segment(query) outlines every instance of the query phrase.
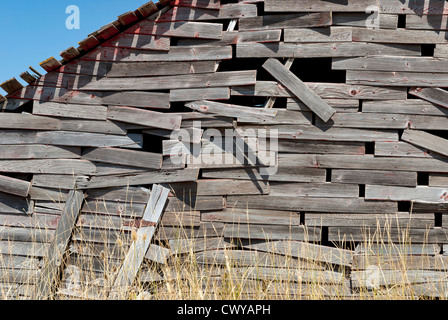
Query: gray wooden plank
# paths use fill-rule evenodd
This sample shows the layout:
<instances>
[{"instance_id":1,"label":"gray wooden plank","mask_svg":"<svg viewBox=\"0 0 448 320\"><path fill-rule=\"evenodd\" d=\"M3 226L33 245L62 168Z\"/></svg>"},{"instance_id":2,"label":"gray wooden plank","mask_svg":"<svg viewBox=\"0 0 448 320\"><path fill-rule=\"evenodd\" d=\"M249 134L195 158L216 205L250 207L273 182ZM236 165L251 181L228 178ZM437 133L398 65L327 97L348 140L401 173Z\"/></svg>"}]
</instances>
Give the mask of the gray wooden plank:
<instances>
[{"instance_id":1,"label":"gray wooden plank","mask_svg":"<svg viewBox=\"0 0 448 320\"><path fill-rule=\"evenodd\" d=\"M2 175L0 175L0 192L20 196L25 198L28 196L31 185L32 184L28 181L23 180L10 177Z\"/></svg>"},{"instance_id":2,"label":"gray wooden plank","mask_svg":"<svg viewBox=\"0 0 448 320\"><path fill-rule=\"evenodd\" d=\"M339 12L333 12L333 26L342 26L365 27L372 25L372 12L367 13ZM398 25L398 14L387 14L381 13L379 15L379 19L376 19L375 23L379 22L379 29L396 29Z\"/></svg>"},{"instance_id":3,"label":"gray wooden plank","mask_svg":"<svg viewBox=\"0 0 448 320\"><path fill-rule=\"evenodd\" d=\"M438 88L416 88L410 90L410 94L411 94L420 98L438 105L442 107L448 108L448 94L445 90Z\"/></svg>"},{"instance_id":4,"label":"gray wooden plank","mask_svg":"<svg viewBox=\"0 0 448 320\"><path fill-rule=\"evenodd\" d=\"M127 48L143 50L166 51L170 51L170 38L166 37L162 37L151 35L137 34L133 34L121 33L116 36L100 44L105 47L110 47Z\"/></svg>"},{"instance_id":5,"label":"gray wooden plank","mask_svg":"<svg viewBox=\"0 0 448 320\"><path fill-rule=\"evenodd\" d=\"M410 186L417 186L417 172L394 171L372 170L352 170L336 169L332 171L331 181L338 183L370 184L377 185L387 185Z\"/></svg>"},{"instance_id":6,"label":"gray wooden plank","mask_svg":"<svg viewBox=\"0 0 448 320\"><path fill-rule=\"evenodd\" d=\"M448 140L444 139L440 137L423 131L413 130L405 130L402 136L402 140L417 146L437 153L443 155L448 156Z\"/></svg>"},{"instance_id":7,"label":"gray wooden plank","mask_svg":"<svg viewBox=\"0 0 448 320\"><path fill-rule=\"evenodd\" d=\"M210 73L214 72L216 63L215 61L194 61L190 62L141 62L137 63L129 62L125 62L112 64L110 71L107 73L107 77L127 77L150 76L155 76L176 75L187 74Z\"/></svg>"},{"instance_id":8,"label":"gray wooden plank","mask_svg":"<svg viewBox=\"0 0 448 320\"><path fill-rule=\"evenodd\" d=\"M355 184L321 183L298 183L270 182L269 187L270 190L269 195L275 196L296 197L305 197L328 198L355 198L359 196L359 186Z\"/></svg>"},{"instance_id":9,"label":"gray wooden plank","mask_svg":"<svg viewBox=\"0 0 448 320\"><path fill-rule=\"evenodd\" d=\"M72 159L46 159L40 160L0 160L0 172L20 173L63 174L71 174L90 175L94 174L96 169L94 164L88 161Z\"/></svg>"},{"instance_id":10,"label":"gray wooden plank","mask_svg":"<svg viewBox=\"0 0 448 320\"><path fill-rule=\"evenodd\" d=\"M170 109L170 94L166 93L146 92L135 92L129 91L127 92L116 92L109 94L105 93L103 97L103 104L107 105L137 107L153 109ZM107 115L107 109L106 112Z\"/></svg>"},{"instance_id":11,"label":"gray wooden plank","mask_svg":"<svg viewBox=\"0 0 448 320\"><path fill-rule=\"evenodd\" d=\"M410 99L406 100L394 100L372 101L363 101L362 112L365 113L384 113L407 114L431 115L438 116L448 116L448 111L446 108L442 107L430 102L419 99Z\"/></svg>"},{"instance_id":12,"label":"gray wooden plank","mask_svg":"<svg viewBox=\"0 0 448 320\"><path fill-rule=\"evenodd\" d=\"M265 12L308 12L331 11L340 12L338 11L347 12L365 12L366 8L371 5L377 6L377 1L371 0L362 0L354 1L356 0L340 1L341 0L336 1L308 0L297 2L293 0L265 0Z\"/></svg>"},{"instance_id":13,"label":"gray wooden plank","mask_svg":"<svg viewBox=\"0 0 448 320\"><path fill-rule=\"evenodd\" d=\"M182 37L191 38L214 39L218 39L222 38L222 33L223 25L218 23L192 22L157 22L149 20L144 20L133 27L126 30L125 33L144 35L154 35L168 37Z\"/></svg>"},{"instance_id":14,"label":"gray wooden plank","mask_svg":"<svg viewBox=\"0 0 448 320\"><path fill-rule=\"evenodd\" d=\"M13 129L18 130L22 129L35 130L60 130L60 121L57 119L27 114L7 113L0 113L0 129Z\"/></svg>"},{"instance_id":15,"label":"gray wooden plank","mask_svg":"<svg viewBox=\"0 0 448 320\"><path fill-rule=\"evenodd\" d=\"M46 261L37 282L37 291L35 294L35 298L41 300L45 300L50 298L52 294L53 288L58 278L59 270L63 261L63 256L68 247L69 241L84 200L84 194L79 191L71 191L71 192L64 208L62 216L59 221L55 236L50 245L46 257Z\"/></svg>"},{"instance_id":16,"label":"gray wooden plank","mask_svg":"<svg viewBox=\"0 0 448 320\"><path fill-rule=\"evenodd\" d=\"M330 27L325 29L319 28L309 28L287 29L284 30L284 42L303 43L311 43L316 42L320 43L329 42L352 42L352 27Z\"/></svg>"},{"instance_id":17,"label":"gray wooden plank","mask_svg":"<svg viewBox=\"0 0 448 320\"><path fill-rule=\"evenodd\" d=\"M107 121L85 120L75 120L66 118L68 119L61 119L61 131L81 132L96 133L108 134L113 135L126 135L127 131L125 126L121 123L114 122L106 120Z\"/></svg>"},{"instance_id":18,"label":"gray wooden plank","mask_svg":"<svg viewBox=\"0 0 448 320\"><path fill-rule=\"evenodd\" d=\"M177 46L188 46L192 47L203 46L223 46L230 45L243 42L257 42L261 43L272 42L280 42L282 33L282 29L276 29L272 30L262 30L240 31L224 31L223 36L221 40L216 40L186 39L179 39Z\"/></svg>"},{"instance_id":19,"label":"gray wooden plank","mask_svg":"<svg viewBox=\"0 0 448 320\"><path fill-rule=\"evenodd\" d=\"M174 7L169 10L156 19L157 22L191 21L211 20L234 19L249 17L257 17L257 6L253 4L230 3L228 4L222 4L219 10L199 8L183 7Z\"/></svg>"},{"instance_id":20,"label":"gray wooden plank","mask_svg":"<svg viewBox=\"0 0 448 320\"><path fill-rule=\"evenodd\" d=\"M230 99L230 87L216 87L214 88L208 88L186 89L175 89L170 91L170 96L169 100L172 102L181 102L201 100L226 100Z\"/></svg>"},{"instance_id":21,"label":"gray wooden plank","mask_svg":"<svg viewBox=\"0 0 448 320\"><path fill-rule=\"evenodd\" d=\"M228 208L218 211L207 211L201 213L201 222L213 222L215 223L220 222L228 224L234 224L238 225L247 224L284 225L283 226L301 226L301 213L275 210L269 210L246 208Z\"/></svg>"},{"instance_id":22,"label":"gray wooden plank","mask_svg":"<svg viewBox=\"0 0 448 320\"><path fill-rule=\"evenodd\" d=\"M94 80L90 77L86 78L72 78L72 86L80 90L120 91L147 91L173 89L200 88L234 86L255 84L256 71L235 71L231 72L223 72L208 74L200 74L157 77L133 78L128 78L124 80L119 78L103 78L99 80Z\"/></svg>"},{"instance_id":23,"label":"gray wooden plank","mask_svg":"<svg viewBox=\"0 0 448 320\"><path fill-rule=\"evenodd\" d=\"M60 147L48 145L41 145L37 144L31 145L19 145L12 144L8 145L4 145L0 146L0 159L4 160L21 159L79 159L81 154L80 148L74 147Z\"/></svg>"},{"instance_id":24,"label":"gray wooden plank","mask_svg":"<svg viewBox=\"0 0 448 320\"><path fill-rule=\"evenodd\" d=\"M170 190L158 185L154 185L151 192L143 218L143 220L153 224L150 226L140 228L137 232L137 239L132 243L114 282L113 290L110 296L112 299L116 299L121 295L126 295L128 288L133 282L142 263L147 251L150 246L153 237L157 226L162 217L165 204Z\"/></svg>"},{"instance_id":25,"label":"gray wooden plank","mask_svg":"<svg viewBox=\"0 0 448 320\"><path fill-rule=\"evenodd\" d=\"M289 90L299 99L304 103L325 122L326 122L337 112L331 107L296 76L277 60L273 59L269 59L262 67L266 70Z\"/></svg>"},{"instance_id":26,"label":"gray wooden plank","mask_svg":"<svg viewBox=\"0 0 448 320\"><path fill-rule=\"evenodd\" d=\"M435 15L448 14L448 9L447 9L445 1L439 0L424 0L420 1L410 0L406 1L394 0L380 0L380 13L388 13L412 15Z\"/></svg>"},{"instance_id":27,"label":"gray wooden plank","mask_svg":"<svg viewBox=\"0 0 448 320\"><path fill-rule=\"evenodd\" d=\"M94 189L112 187L143 185L158 183L166 183L183 182L196 181L198 177L199 171L198 169L187 169L183 170L179 170L174 172L151 172L132 175L110 176L93 177L89 182L82 183L78 183L78 188L83 189Z\"/></svg>"},{"instance_id":28,"label":"gray wooden plank","mask_svg":"<svg viewBox=\"0 0 448 320\"><path fill-rule=\"evenodd\" d=\"M306 58L351 57L357 57L371 55L386 55L421 56L421 50L419 45L407 44L390 44L368 43L359 42L319 43L304 43L300 44L280 42L281 43L251 43L238 43L237 46L236 56L239 58Z\"/></svg>"},{"instance_id":29,"label":"gray wooden plank","mask_svg":"<svg viewBox=\"0 0 448 320\"><path fill-rule=\"evenodd\" d=\"M49 102L41 103L36 101L33 106L33 114L40 115L58 117L70 118L81 119L102 120L106 120L107 108L103 106L80 105L72 104L65 104Z\"/></svg>"},{"instance_id":30,"label":"gray wooden plank","mask_svg":"<svg viewBox=\"0 0 448 320\"><path fill-rule=\"evenodd\" d=\"M436 32L431 30L406 30L398 29L394 30L384 29L380 30L371 28L361 28L353 27L353 41L360 42L373 42L382 43L405 44L427 44L446 43L447 39L447 35L445 32L441 31Z\"/></svg>"},{"instance_id":31,"label":"gray wooden plank","mask_svg":"<svg viewBox=\"0 0 448 320\"><path fill-rule=\"evenodd\" d=\"M141 149L143 141L143 138L141 134L129 134L125 136L121 135L114 135L99 133L82 132L62 131L46 131L37 133L37 143L42 144L66 146L97 147L121 147Z\"/></svg>"},{"instance_id":32,"label":"gray wooden plank","mask_svg":"<svg viewBox=\"0 0 448 320\"><path fill-rule=\"evenodd\" d=\"M175 130L180 129L182 118L181 116L167 114L153 111L149 110L143 110L135 108L119 106L109 106L108 108L107 119L112 120L119 121L129 123L141 125L149 127L156 128L171 130Z\"/></svg>"},{"instance_id":33,"label":"gray wooden plank","mask_svg":"<svg viewBox=\"0 0 448 320\"><path fill-rule=\"evenodd\" d=\"M448 73L439 73L423 72L419 73L413 72L393 72L371 71L348 70L346 81L349 84L355 84L368 85L370 84L382 86L402 86L407 87L411 86L426 87L446 87L448 77Z\"/></svg>"},{"instance_id":34,"label":"gray wooden plank","mask_svg":"<svg viewBox=\"0 0 448 320\"><path fill-rule=\"evenodd\" d=\"M413 188L409 187L389 186L384 186L366 185L366 194L365 198L368 200L381 200L404 201L409 201L425 203L445 203L448 199L448 188L439 187L417 186Z\"/></svg>"},{"instance_id":35,"label":"gray wooden plank","mask_svg":"<svg viewBox=\"0 0 448 320\"><path fill-rule=\"evenodd\" d=\"M223 234L225 238L239 239L262 240L268 241L283 240L310 241L320 241L320 229L313 229L307 230L307 228L303 226L293 226L271 225L254 225L256 224L244 225L229 224L225 226Z\"/></svg>"},{"instance_id":36,"label":"gray wooden plank","mask_svg":"<svg viewBox=\"0 0 448 320\"><path fill-rule=\"evenodd\" d=\"M406 89L398 87L392 88L373 86L369 86L328 83L314 83L306 82L306 85L318 94L322 99L354 99L377 100L383 100L387 99L392 100L403 100L407 98ZM286 88L273 81L257 81L255 85L239 86L232 86L231 96L258 96L269 97L271 96L292 98L293 96Z\"/></svg>"},{"instance_id":37,"label":"gray wooden plank","mask_svg":"<svg viewBox=\"0 0 448 320\"><path fill-rule=\"evenodd\" d=\"M331 17L331 12L324 12L320 13L294 14L264 15L266 16L250 17L239 19L239 30L245 31L252 30L275 29L297 28L302 27L302 28L309 27L322 27L331 25L332 15Z\"/></svg>"},{"instance_id":38,"label":"gray wooden plank","mask_svg":"<svg viewBox=\"0 0 448 320\"><path fill-rule=\"evenodd\" d=\"M107 163L140 167L150 169L160 169L162 165L162 155L154 153L130 150L121 149L117 148L95 148L93 149L86 149L83 153L82 158L86 160Z\"/></svg>"},{"instance_id":39,"label":"gray wooden plank","mask_svg":"<svg viewBox=\"0 0 448 320\"><path fill-rule=\"evenodd\" d=\"M188 102L185 106L195 111L205 113L210 113L218 116L233 117L245 117L258 119L259 118L271 118L277 116L277 111L272 109L258 108L235 105L217 102L211 101L201 100L201 101Z\"/></svg>"}]
</instances>

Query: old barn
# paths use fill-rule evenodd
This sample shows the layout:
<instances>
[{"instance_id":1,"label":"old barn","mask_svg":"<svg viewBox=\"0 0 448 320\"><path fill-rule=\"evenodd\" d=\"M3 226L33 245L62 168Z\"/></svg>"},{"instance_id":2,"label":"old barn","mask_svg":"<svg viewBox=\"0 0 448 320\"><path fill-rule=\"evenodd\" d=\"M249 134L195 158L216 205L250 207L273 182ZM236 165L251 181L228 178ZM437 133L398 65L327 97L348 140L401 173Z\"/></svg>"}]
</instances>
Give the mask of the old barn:
<instances>
[{"instance_id":1,"label":"old barn","mask_svg":"<svg viewBox=\"0 0 448 320\"><path fill-rule=\"evenodd\" d=\"M33 69L20 75L29 85L25 87L14 78L0 84L8 95L0 97L0 208L1 295L5 298L105 298L117 298L116 288L131 289L139 272L140 282L161 283L170 276L147 269L148 262L166 266L173 255L193 254L199 267L206 270L211 262L227 268L229 254L238 266L251 270L254 279L277 279L291 269L291 261L315 262L314 271L340 286L339 297L356 297L356 288L365 287L371 263L396 243L406 242L406 260L424 273L409 273L407 279L422 296L439 297L446 294L438 280L447 285L448 255L448 91L448 2L443 0L234 0L164 0L156 4L150 2L94 32L76 45L41 63L45 75ZM386 226L388 235L367 247L366 236L378 237ZM387 273L380 281L382 285L395 285L396 278ZM290 279L291 286L312 281L304 275ZM97 290L79 292L82 283L94 283ZM267 258L268 252L276 257L275 262ZM329 271L325 265L337 266Z\"/></svg>"}]
</instances>

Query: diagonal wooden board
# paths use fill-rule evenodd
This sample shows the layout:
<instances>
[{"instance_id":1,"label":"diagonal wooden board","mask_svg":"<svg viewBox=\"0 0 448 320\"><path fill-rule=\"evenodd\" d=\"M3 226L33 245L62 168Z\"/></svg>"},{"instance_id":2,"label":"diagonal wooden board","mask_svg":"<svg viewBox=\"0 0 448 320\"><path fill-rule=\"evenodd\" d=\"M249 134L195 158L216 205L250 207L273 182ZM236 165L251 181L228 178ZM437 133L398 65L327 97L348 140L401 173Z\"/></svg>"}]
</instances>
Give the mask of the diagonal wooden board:
<instances>
[{"instance_id":1,"label":"diagonal wooden board","mask_svg":"<svg viewBox=\"0 0 448 320\"><path fill-rule=\"evenodd\" d=\"M118 299L122 297L133 282L139 270L148 249L150 245L158 224L161 218L170 190L159 185L154 185L143 216L142 220L153 225L141 227L137 232L137 239L132 243L115 280L113 289L110 294L109 297L113 299Z\"/></svg>"},{"instance_id":2,"label":"diagonal wooden board","mask_svg":"<svg viewBox=\"0 0 448 320\"><path fill-rule=\"evenodd\" d=\"M268 72L279 82L284 86L296 97L300 100L325 122L327 122L337 111L330 106L295 75L277 59L269 58L262 67Z\"/></svg>"},{"instance_id":3,"label":"diagonal wooden board","mask_svg":"<svg viewBox=\"0 0 448 320\"><path fill-rule=\"evenodd\" d=\"M38 280L34 294L34 298L40 300L46 300L51 298L55 285L59 278L59 273L63 260L64 255L66 251L78 217L82 207L85 197L84 193L80 191L72 190L69 194L54 236L47 253L45 263Z\"/></svg>"},{"instance_id":4,"label":"diagonal wooden board","mask_svg":"<svg viewBox=\"0 0 448 320\"><path fill-rule=\"evenodd\" d=\"M428 133L424 131L414 130L405 130L402 136L401 140L412 144L425 149L441 154L448 157L448 140L432 134Z\"/></svg>"}]
</instances>

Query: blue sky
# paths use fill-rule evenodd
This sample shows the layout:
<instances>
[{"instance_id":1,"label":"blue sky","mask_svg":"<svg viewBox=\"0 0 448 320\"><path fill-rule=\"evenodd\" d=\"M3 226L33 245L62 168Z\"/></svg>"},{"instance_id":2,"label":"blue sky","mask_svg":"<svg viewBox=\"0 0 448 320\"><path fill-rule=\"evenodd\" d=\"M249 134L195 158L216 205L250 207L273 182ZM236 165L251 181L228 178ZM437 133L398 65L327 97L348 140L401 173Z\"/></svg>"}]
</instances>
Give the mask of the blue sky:
<instances>
[{"instance_id":1,"label":"blue sky","mask_svg":"<svg viewBox=\"0 0 448 320\"><path fill-rule=\"evenodd\" d=\"M150 0L43 0L39 1L33 0L23 0L21 1L0 1L0 8L1 15L0 24L0 41L2 50L0 50L0 83L14 77L22 83L26 84L20 77L20 73L27 71L30 65L43 74L46 72L40 67L39 63L52 56L59 60L59 53L72 46L77 47L78 42L86 38L88 34L117 19L118 15L137 8ZM74 29L70 30L66 28L66 21L69 16L66 12L66 8L70 5L77 5L80 11L80 30ZM6 93L0 89L1 95Z\"/></svg>"}]
</instances>

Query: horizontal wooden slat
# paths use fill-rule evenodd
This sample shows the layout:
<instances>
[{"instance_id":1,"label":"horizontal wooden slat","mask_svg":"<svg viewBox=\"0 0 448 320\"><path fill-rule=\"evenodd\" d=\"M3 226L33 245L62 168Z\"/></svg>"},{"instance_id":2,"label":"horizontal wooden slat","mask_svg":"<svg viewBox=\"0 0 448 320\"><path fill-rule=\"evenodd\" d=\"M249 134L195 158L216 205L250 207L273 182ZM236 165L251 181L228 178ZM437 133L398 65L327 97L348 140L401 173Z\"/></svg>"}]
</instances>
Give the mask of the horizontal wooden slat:
<instances>
[{"instance_id":1,"label":"horizontal wooden slat","mask_svg":"<svg viewBox=\"0 0 448 320\"><path fill-rule=\"evenodd\" d=\"M399 56L386 55L382 56L370 56L354 58L334 58L332 64L332 69L337 70L355 70L378 71L414 72L426 72L445 73L448 66L448 59L435 58L429 57L419 57Z\"/></svg>"},{"instance_id":2,"label":"horizontal wooden slat","mask_svg":"<svg viewBox=\"0 0 448 320\"><path fill-rule=\"evenodd\" d=\"M51 174L34 174L33 176L32 185L36 187L46 187L50 186L56 189L75 189L76 184L76 180L85 181L89 180L87 176L77 175L59 175L55 174L49 175Z\"/></svg>"},{"instance_id":3,"label":"horizontal wooden slat","mask_svg":"<svg viewBox=\"0 0 448 320\"><path fill-rule=\"evenodd\" d=\"M125 31L126 33L135 34L141 34L162 36L169 37L180 37L210 39L218 39L222 38L222 33L223 25L218 23L190 22L156 22L148 20L143 20L143 21Z\"/></svg>"},{"instance_id":4,"label":"horizontal wooden slat","mask_svg":"<svg viewBox=\"0 0 448 320\"><path fill-rule=\"evenodd\" d=\"M269 43L238 43L236 53L238 58L312 58L335 57L356 57L370 55L399 55L420 56L421 52L419 45L394 45L358 42L348 43L343 42L339 43L321 43L297 44L280 42L275 44Z\"/></svg>"},{"instance_id":5,"label":"horizontal wooden slat","mask_svg":"<svg viewBox=\"0 0 448 320\"><path fill-rule=\"evenodd\" d=\"M260 224L273 225L296 226L301 225L301 217L299 213L295 212L272 210L267 210L247 208L229 208L219 211L201 212L201 221L206 222L220 222L239 225L242 224Z\"/></svg>"},{"instance_id":6,"label":"horizontal wooden slat","mask_svg":"<svg viewBox=\"0 0 448 320\"><path fill-rule=\"evenodd\" d=\"M406 99L407 95L405 88L387 88L375 86L368 86L326 83L315 83L305 82L305 84L323 99L361 99L374 100L397 99ZM257 81L254 86L242 86L238 87L234 86L232 88L231 94L237 96L241 95L246 96L259 96L268 97L272 96L277 97L286 97L290 98L294 96L285 88L276 82L270 81Z\"/></svg>"},{"instance_id":7,"label":"horizontal wooden slat","mask_svg":"<svg viewBox=\"0 0 448 320\"><path fill-rule=\"evenodd\" d=\"M81 58L84 60L91 60L105 62L171 62L194 61L217 60L232 59L232 50L231 46L222 46L220 47L199 47L195 48L183 47L172 47L169 52L154 52L122 48L104 47L100 47L88 53Z\"/></svg>"},{"instance_id":8,"label":"horizontal wooden slat","mask_svg":"<svg viewBox=\"0 0 448 320\"><path fill-rule=\"evenodd\" d=\"M115 164L125 165L145 168L152 169L160 169L162 164L162 155L154 153L138 151L120 149L116 148L97 148L93 149L88 149L83 152L82 158L86 160Z\"/></svg>"},{"instance_id":9,"label":"horizontal wooden slat","mask_svg":"<svg viewBox=\"0 0 448 320\"><path fill-rule=\"evenodd\" d=\"M273 196L267 196L228 196L227 208L247 208L276 210L299 211L345 213L353 212L354 213L394 213L398 211L397 203L385 201L367 201L362 198L322 198L318 201L311 197L301 197Z\"/></svg>"},{"instance_id":10,"label":"horizontal wooden slat","mask_svg":"<svg viewBox=\"0 0 448 320\"><path fill-rule=\"evenodd\" d=\"M131 175L111 176L94 177L88 182L82 183L78 183L78 188L83 189L94 189L112 187L143 185L157 183L167 183L197 181L199 171L196 169L186 169L184 170L180 170L173 172L151 172Z\"/></svg>"},{"instance_id":11,"label":"horizontal wooden slat","mask_svg":"<svg viewBox=\"0 0 448 320\"><path fill-rule=\"evenodd\" d=\"M67 89L63 88L42 87L38 86L29 85L22 90L17 92L12 98L45 101L57 102L64 103L72 103L90 105L97 105L102 103L101 95L99 96L98 92L85 92L71 91Z\"/></svg>"},{"instance_id":12,"label":"horizontal wooden slat","mask_svg":"<svg viewBox=\"0 0 448 320\"><path fill-rule=\"evenodd\" d=\"M216 87L214 88L178 89L170 90L170 96L169 100L172 102L181 102L201 100L226 100L230 99L230 87Z\"/></svg>"},{"instance_id":13,"label":"horizontal wooden slat","mask_svg":"<svg viewBox=\"0 0 448 320\"><path fill-rule=\"evenodd\" d=\"M382 200L405 201L410 201L428 203L446 203L448 200L448 188L443 188L422 186L418 186L414 188L393 186L382 186L366 185L366 199L371 200Z\"/></svg>"},{"instance_id":14,"label":"horizontal wooden slat","mask_svg":"<svg viewBox=\"0 0 448 320\"><path fill-rule=\"evenodd\" d=\"M11 159L56 159L60 158L69 159L75 159L80 158L80 148L72 147L60 147L45 145L2 145L0 148L0 159L6 160Z\"/></svg>"},{"instance_id":15,"label":"horizontal wooden slat","mask_svg":"<svg viewBox=\"0 0 448 320\"><path fill-rule=\"evenodd\" d=\"M99 80L94 80L90 77L72 78L71 86L78 90L121 91L147 91L173 89L200 88L246 85L250 85L255 84L256 71L234 71L232 72L224 72L208 74L181 75L177 76L134 78L128 78L124 79L116 78L103 78Z\"/></svg>"},{"instance_id":16,"label":"horizontal wooden slat","mask_svg":"<svg viewBox=\"0 0 448 320\"><path fill-rule=\"evenodd\" d=\"M296 197L305 197L328 198L356 198L359 194L359 186L354 184L349 184L327 183L322 184L316 183L293 183L271 182L269 195L275 196Z\"/></svg>"},{"instance_id":17,"label":"horizontal wooden slat","mask_svg":"<svg viewBox=\"0 0 448 320\"><path fill-rule=\"evenodd\" d=\"M398 25L398 14L380 14L378 19L373 19L376 21L372 21L372 13L368 13L360 12L362 13L350 12L333 12L333 26L342 26L365 27L372 26L372 22L377 23L379 22L379 29L396 29Z\"/></svg>"},{"instance_id":18,"label":"horizontal wooden slat","mask_svg":"<svg viewBox=\"0 0 448 320\"><path fill-rule=\"evenodd\" d=\"M242 106L210 101L203 100L201 101L188 102L185 106L195 111L204 113L208 113L213 114L218 116L233 117L247 117L251 119L268 118L272 118L277 115L277 111L273 109L257 108Z\"/></svg>"},{"instance_id":19,"label":"horizontal wooden slat","mask_svg":"<svg viewBox=\"0 0 448 320\"><path fill-rule=\"evenodd\" d=\"M179 39L177 46L190 46L194 47L201 46L223 46L230 45L243 42L257 42L261 43L272 42L280 42L281 38L282 30L280 29L275 29L273 30L263 30L241 31L224 31L222 39L218 40L212 40L190 39L187 38L183 39Z\"/></svg>"},{"instance_id":20,"label":"horizontal wooden slat","mask_svg":"<svg viewBox=\"0 0 448 320\"><path fill-rule=\"evenodd\" d=\"M410 99L406 100L394 100L372 101L363 101L362 112L365 113L383 113L406 114L416 114L425 115L444 116L448 116L448 109L444 108L433 103L418 99Z\"/></svg>"},{"instance_id":21,"label":"horizontal wooden slat","mask_svg":"<svg viewBox=\"0 0 448 320\"><path fill-rule=\"evenodd\" d=\"M331 25L331 12L324 12L323 13L293 14L268 15L256 17L239 19L239 30L245 31L250 30L277 29L305 27L322 27Z\"/></svg>"},{"instance_id":22,"label":"horizontal wooden slat","mask_svg":"<svg viewBox=\"0 0 448 320\"><path fill-rule=\"evenodd\" d=\"M95 165L88 161L82 160L56 159L51 159L47 160L0 160L0 172L25 173L57 174L70 174L91 175L95 173Z\"/></svg>"},{"instance_id":23,"label":"horizontal wooden slat","mask_svg":"<svg viewBox=\"0 0 448 320\"><path fill-rule=\"evenodd\" d=\"M429 186L448 186L448 174L440 173L442 174L436 174L432 173L434 174L429 174Z\"/></svg>"},{"instance_id":24,"label":"horizontal wooden slat","mask_svg":"<svg viewBox=\"0 0 448 320\"><path fill-rule=\"evenodd\" d=\"M157 22L184 21L216 20L227 19L235 19L247 17L257 17L257 6L253 4L241 4L237 3L235 4L222 4L219 10L198 8L180 7L174 7L156 19Z\"/></svg>"},{"instance_id":25,"label":"horizontal wooden slat","mask_svg":"<svg viewBox=\"0 0 448 320\"><path fill-rule=\"evenodd\" d=\"M143 143L141 134L130 134L126 136L113 135L96 133L63 131L49 131L45 132L41 132L37 134L37 143L42 144L69 146L98 147L123 147L140 149Z\"/></svg>"},{"instance_id":26,"label":"horizontal wooden slat","mask_svg":"<svg viewBox=\"0 0 448 320\"><path fill-rule=\"evenodd\" d=\"M411 86L428 87L447 87L448 73L438 73L424 72L420 73L410 72L392 72L368 71L348 70L346 80L348 84L374 85L387 86L402 86L407 87Z\"/></svg>"},{"instance_id":27,"label":"horizontal wooden slat","mask_svg":"<svg viewBox=\"0 0 448 320\"><path fill-rule=\"evenodd\" d=\"M224 232L224 237L228 238L245 239L270 241L281 240L312 241L320 241L320 229L306 230L304 226L292 226L270 225L257 225L253 224L247 225L236 225L230 224L225 227Z\"/></svg>"},{"instance_id":28,"label":"horizontal wooden slat","mask_svg":"<svg viewBox=\"0 0 448 320\"><path fill-rule=\"evenodd\" d=\"M14 129L45 130L60 130L60 120L48 117L37 116L28 114L6 113L0 113L0 129Z\"/></svg>"},{"instance_id":29,"label":"horizontal wooden slat","mask_svg":"<svg viewBox=\"0 0 448 320\"><path fill-rule=\"evenodd\" d=\"M103 106L78 105L74 104L66 104L47 102L43 103L35 102L33 106L33 114L39 115L70 118L81 119L106 120L107 108Z\"/></svg>"},{"instance_id":30,"label":"horizontal wooden slat","mask_svg":"<svg viewBox=\"0 0 448 320\"><path fill-rule=\"evenodd\" d=\"M170 95L167 93L143 92L120 92L108 94L106 92L103 97L103 104L108 105L122 106L135 107L139 107L153 109L170 109L170 104L169 99Z\"/></svg>"},{"instance_id":31,"label":"horizontal wooden slat","mask_svg":"<svg viewBox=\"0 0 448 320\"><path fill-rule=\"evenodd\" d=\"M329 42L352 42L352 27L331 27L326 29L318 28L311 28L289 29L285 29L284 34L284 42L303 43L309 43L316 42L320 43Z\"/></svg>"},{"instance_id":32,"label":"horizontal wooden slat","mask_svg":"<svg viewBox=\"0 0 448 320\"><path fill-rule=\"evenodd\" d=\"M434 30L448 30L448 15L407 15L406 18L406 29Z\"/></svg>"},{"instance_id":33,"label":"horizontal wooden slat","mask_svg":"<svg viewBox=\"0 0 448 320\"><path fill-rule=\"evenodd\" d=\"M68 119L61 119L61 131L82 132L99 133L115 135L126 135L126 127L121 123L109 121L81 120L75 120L66 118Z\"/></svg>"},{"instance_id":34,"label":"horizontal wooden slat","mask_svg":"<svg viewBox=\"0 0 448 320\"><path fill-rule=\"evenodd\" d=\"M170 51L170 38L166 37L160 37L151 35L137 34L132 34L122 33L100 44L104 47L114 47L136 49L143 50L166 51Z\"/></svg>"},{"instance_id":35,"label":"horizontal wooden slat","mask_svg":"<svg viewBox=\"0 0 448 320\"><path fill-rule=\"evenodd\" d=\"M348 12L365 12L366 8L371 5L377 5L377 1L369 0L364 0L332 1L331 2L319 0L308 0L297 2L293 0L265 0L265 12L281 12L285 11L296 12L303 12L332 11L339 12L337 11Z\"/></svg>"},{"instance_id":36,"label":"horizontal wooden slat","mask_svg":"<svg viewBox=\"0 0 448 320\"><path fill-rule=\"evenodd\" d=\"M163 113L147 110L143 110L135 108L116 106L109 106L108 110L107 119L112 120L141 125L149 127L165 129L172 130L180 129L180 125L182 120L181 116L165 114Z\"/></svg>"},{"instance_id":37,"label":"horizontal wooden slat","mask_svg":"<svg viewBox=\"0 0 448 320\"><path fill-rule=\"evenodd\" d=\"M446 43L447 34L444 32L427 31L417 30L405 30L401 29L391 30L384 29L378 30L367 28L353 28L353 41L360 42L394 43L395 44L425 44Z\"/></svg>"},{"instance_id":38,"label":"horizontal wooden slat","mask_svg":"<svg viewBox=\"0 0 448 320\"><path fill-rule=\"evenodd\" d=\"M151 76L177 75L186 74L213 73L216 69L216 61L195 61L193 62L143 62L137 63L129 62L118 63L112 64L110 71L107 73L107 77L128 77Z\"/></svg>"},{"instance_id":39,"label":"horizontal wooden slat","mask_svg":"<svg viewBox=\"0 0 448 320\"><path fill-rule=\"evenodd\" d=\"M266 194L270 192L269 184L261 182L253 181L234 180L226 179L214 179L212 180L199 180L194 183L184 183L172 184L165 186L175 195L181 197L210 196L225 195Z\"/></svg>"},{"instance_id":40,"label":"horizontal wooden slat","mask_svg":"<svg viewBox=\"0 0 448 320\"><path fill-rule=\"evenodd\" d=\"M380 0L380 13L386 13L418 15L433 15L448 14L448 9L447 9L445 1L441 0L433 0L411 1L389 0Z\"/></svg>"},{"instance_id":41,"label":"horizontal wooden slat","mask_svg":"<svg viewBox=\"0 0 448 320\"><path fill-rule=\"evenodd\" d=\"M417 186L417 172L400 172L392 171L370 170L348 170L336 169L332 170L331 181L338 183L370 184L379 185L388 185L411 186Z\"/></svg>"}]
</instances>

